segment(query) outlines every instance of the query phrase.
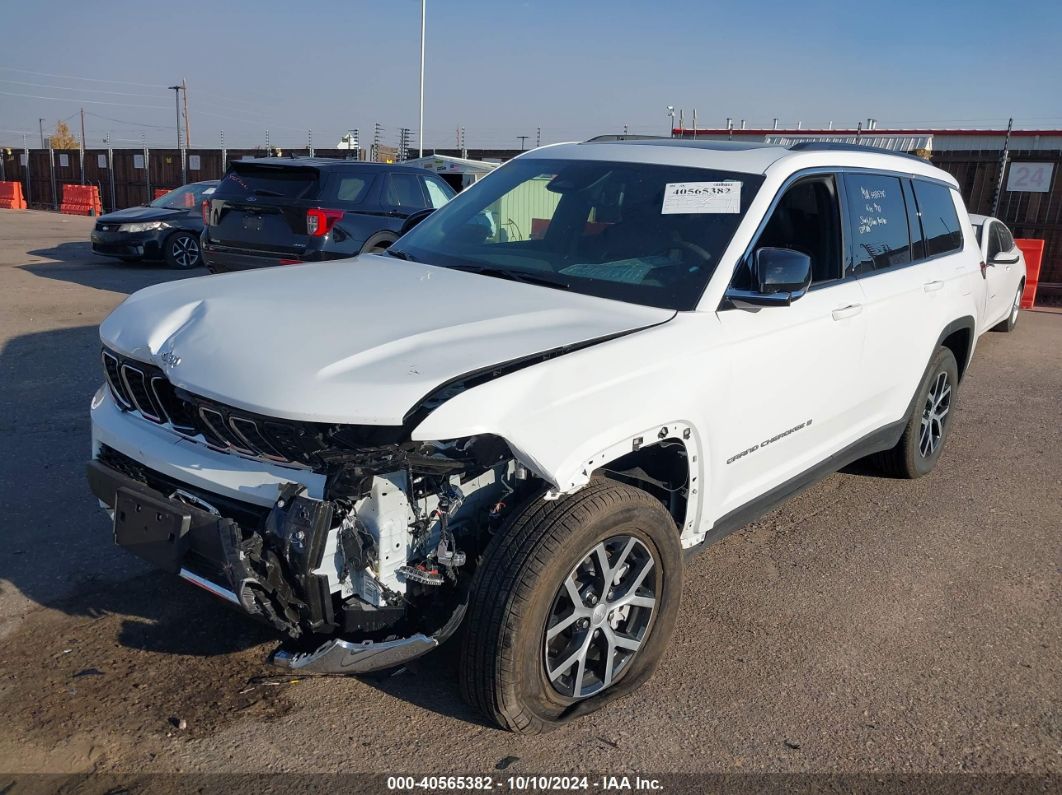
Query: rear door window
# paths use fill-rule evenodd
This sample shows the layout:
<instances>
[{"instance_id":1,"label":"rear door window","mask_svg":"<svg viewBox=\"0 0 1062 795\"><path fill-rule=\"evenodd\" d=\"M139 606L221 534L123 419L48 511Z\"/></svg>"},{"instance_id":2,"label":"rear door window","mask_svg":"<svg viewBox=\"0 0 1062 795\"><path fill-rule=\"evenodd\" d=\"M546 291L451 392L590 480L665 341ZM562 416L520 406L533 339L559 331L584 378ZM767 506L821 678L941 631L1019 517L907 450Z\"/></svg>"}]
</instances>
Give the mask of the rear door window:
<instances>
[{"instance_id":1,"label":"rear door window","mask_svg":"<svg viewBox=\"0 0 1062 795\"><path fill-rule=\"evenodd\" d=\"M388 185L386 195L388 204L398 207L413 209L420 209L428 207L427 201L424 195L419 178L413 174L398 173L388 175Z\"/></svg>"},{"instance_id":2,"label":"rear door window","mask_svg":"<svg viewBox=\"0 0 1062 795\"><path fill-rule=\"evenodd\" d=\"M371 176L367 174L339 174L334 177L331 189L332 197L339 201L353 204L361 202L366 196L371 180Z\"/></svg>"},{"instance_id":3,"label":"rear door window","mask_svg":"<svg viewBox=\"0 0 1062 795\"><path fill-rule=\"evenodd\" d=\"M844 177L851 247L851 272L858 275L910 263L912 259L907 210L900 179L892 176L854 173Z\"/></svg>"},{"instance_id":4,"label":"rear door window","mask_svg":"<svg viewBox=\"0 0 1062 795\"><path fill-rule=\"evenodd\" d=\"M963 245L963 237L953 199L951 189L944 185L916 179L913 183L926 246L926 254L931 257L960 250Z\"/></svg>"}]
</instances>

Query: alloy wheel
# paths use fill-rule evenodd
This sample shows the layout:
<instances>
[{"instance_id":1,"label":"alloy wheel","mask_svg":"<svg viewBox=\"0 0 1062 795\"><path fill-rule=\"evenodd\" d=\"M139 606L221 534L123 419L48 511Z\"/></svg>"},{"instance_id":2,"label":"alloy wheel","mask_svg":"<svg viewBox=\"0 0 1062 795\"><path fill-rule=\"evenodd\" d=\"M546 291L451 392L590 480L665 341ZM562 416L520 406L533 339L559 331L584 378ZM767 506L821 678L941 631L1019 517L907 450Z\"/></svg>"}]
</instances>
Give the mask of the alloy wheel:
<instances>
[{"instance_id":1,"label":"alloy wheel","mask_svg":"<svg viewBox=\"0 0 1062 795\"><path fill-rule=\"evenodd\" d=\"M597 544L568 575L554 598L544 633L545 670L552 687L562 696L578 699L593 695L612 685L626 670L647 639L656 609L660 569L647 545L634 536L615 536Z\"/></svg>"},{"instance_id":2,"label":"alloy wheel","mask_svg":"<svg viewBox=\"0 0 1062 795\"><path fill-rule=\"evenodd\" d=\"M928 392L921 422L921 428L919 446L919 453L925 458L932 456L940 446L951 403L952 388L946 372L940 372L934 380Z\"/></svg>"},{"instance_id":3,"label":"alloy wheel","mask_svg":"<svg viewBox=\"0 0 1062 795\"><path fill-rule=\"evenodd\" d=\"M195 266L198 262L200 254L198 242L193 237L186 235L179 235L171 242L171 252L174 260L181 268L189 268Z\"/></svg>"}]
</instances>

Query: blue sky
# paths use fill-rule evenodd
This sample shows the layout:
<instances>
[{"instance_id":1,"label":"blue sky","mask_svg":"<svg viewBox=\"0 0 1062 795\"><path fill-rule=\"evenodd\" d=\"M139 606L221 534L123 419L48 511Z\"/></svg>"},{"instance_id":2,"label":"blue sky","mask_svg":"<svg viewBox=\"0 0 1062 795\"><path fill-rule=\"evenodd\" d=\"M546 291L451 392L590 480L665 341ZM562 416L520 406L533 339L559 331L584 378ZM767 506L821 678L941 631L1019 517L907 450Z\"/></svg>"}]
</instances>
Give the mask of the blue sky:
<instances>
[{"instance_id":1,"label":"blue sky","mask_svg":"<svg viewBox=\"0 0 1062 795\"><path fill-rule=\"evenodd\" d=\"M1062 127L1062 66L1056 49L1062 37L1062 2L1033 0L1007 10L1000 2L879 0L875 2L631 0L428 0L426 146L454 147L457 125L465 126L467 146L516 147L518 135L541 136L543 143L611 132L667 133L666 105L697 111L700 126L721 126L727 116L757 124L850 125L872 116L883 126L941 125L968 126L1004 125L1010 115L1023 127ZM395 144L400 126L416 128L420 0L379 0L144 3L113 0L93 3L56 1L13 4L3 12L7 33L0 61L0 143L20 146L24 130L36 141L39 116L48 128L67 117L76 133L78 108L85 106L88 145L98 146L107 134L118 145L131 145L145 135L149 144L175 144L173 94L165 88L185 77L189 84L192 145L217 146L222 129L230 146L263 144L267 128L273 145L304 145L309 128L316 146L333 146L345 129L359 127L365 144L376 121L384 125L384 143Z\"/></svg>"}]
</instances>

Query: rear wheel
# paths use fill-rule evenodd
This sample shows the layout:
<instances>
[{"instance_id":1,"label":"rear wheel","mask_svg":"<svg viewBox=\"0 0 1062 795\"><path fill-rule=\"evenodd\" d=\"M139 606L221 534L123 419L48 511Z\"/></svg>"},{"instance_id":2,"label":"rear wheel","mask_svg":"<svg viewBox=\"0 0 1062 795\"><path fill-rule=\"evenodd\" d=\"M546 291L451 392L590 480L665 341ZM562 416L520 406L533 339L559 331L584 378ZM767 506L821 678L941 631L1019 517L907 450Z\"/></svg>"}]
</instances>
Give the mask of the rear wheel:
<instances>
[{"instance_id":1,"label":"rear wheel","mask_svg":"<svg viewBox=\"0 0 1062 795\"><path fill-rule=\"evenodd\" d=\"M589 713L636 688L653 673L672 631L681 594L682 560L678 529L657 499L636 488L597 478L584 491L558 501L532 500L492 539L476 577L463 644L462 692L467 700L502 727L527 735L547 731L578 715Z\"/></svg>"},{"instance_id":2,"label":"rear wheel","mask_svg":"<svg viewBox=\"0 0 1062 795\"><path fill-rule=\"evenodd\" d=\"M958 369L955 357L950 349L941 347L933 357L920 385L917 399L900 440L895 447L877 455L876 462L885 473L895 477L917 478L929 473L937 463L949 432L957 401Z\"/></svg>"},{"instance_id":3,"label":"rear wheel","mask_svg":"<svg viewBox=\"0 0 1062 795\"><path fill-rule=\"evenodd\" d=\"M1024 286L1023 284L1018 287L1008 318L997 325L991 330L1001 332L1009 332L1013 331L1017 324L1021 301Z\"/></svg>"},{"instance_id":4,"label":"rear wheel","mask_svg":"<svg viewBox=\"0 0 1062 795\"><path fill-rule=\"evenodd\" d=\"M201 252L198 238L193 234L186 232L178 232L167 239L165 246L165 261L170 268L182 270L194 268L202 264Z\"/></svg>"}]
</instances>

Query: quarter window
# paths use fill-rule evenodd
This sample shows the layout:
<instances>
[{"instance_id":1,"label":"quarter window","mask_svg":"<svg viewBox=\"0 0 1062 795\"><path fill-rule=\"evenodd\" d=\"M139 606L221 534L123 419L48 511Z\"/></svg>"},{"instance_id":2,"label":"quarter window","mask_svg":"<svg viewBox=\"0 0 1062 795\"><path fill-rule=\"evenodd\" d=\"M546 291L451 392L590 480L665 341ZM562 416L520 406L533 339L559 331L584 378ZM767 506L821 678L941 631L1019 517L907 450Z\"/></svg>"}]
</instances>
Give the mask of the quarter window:
<instances>
[{"instance_id":1,"label":"quarter window","mask_svg":"<svg viewBox=\"0 0 1062 795\"><path fill-rule=\"evenodd\" d=\"M441 207L448 202L452 195L452 192L445 191L441 184L430 178L423 178L424 185L432 208L437 209Z\"/></svg>"},{"instance_id":2,"label":"quarter window","mask_svg":"<svg viewBox=\"0 0 1062 795\"><path fill-rule=\"evenodd\" d=\"M950 187L916 179L913 184L926 246L926 254L931 257L960 250L963 245L963 238Z\"/></svg>"},{"instance_id":3,"label":"quarter window","mask_svg":"<svg viewBox=\"0 0 1062 795\"><path fill-rule=\"evenodd\" d=\"M848 174L844 177L850 229L851 251L851 273L862 274L909 263L912 259L907 210L900 180L895 177L873 174Z\"/></svg>"}]
</instances>

